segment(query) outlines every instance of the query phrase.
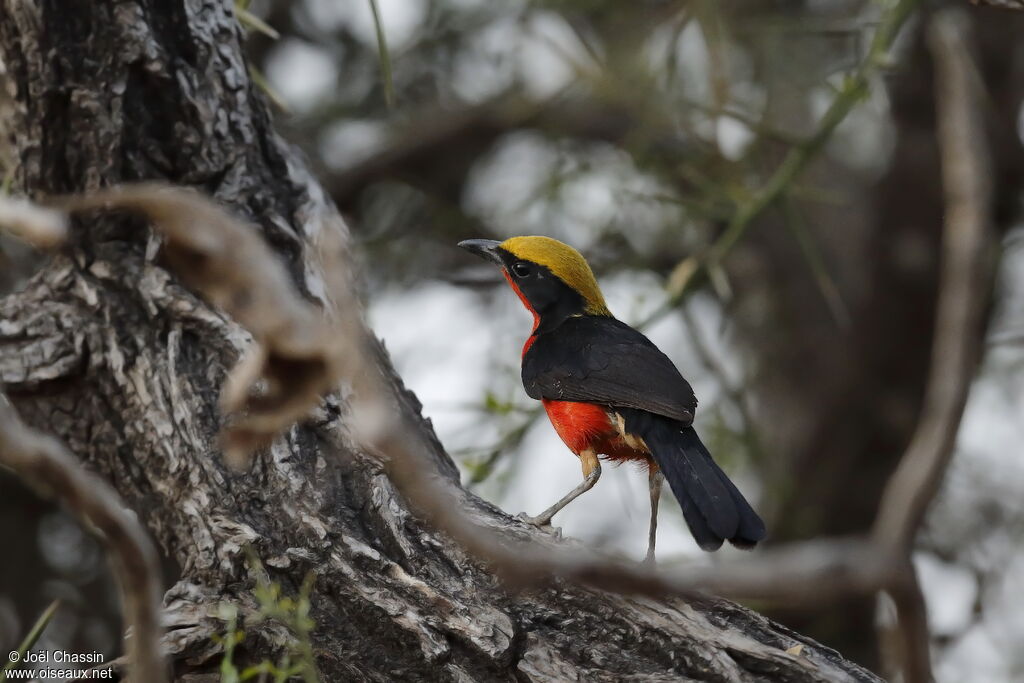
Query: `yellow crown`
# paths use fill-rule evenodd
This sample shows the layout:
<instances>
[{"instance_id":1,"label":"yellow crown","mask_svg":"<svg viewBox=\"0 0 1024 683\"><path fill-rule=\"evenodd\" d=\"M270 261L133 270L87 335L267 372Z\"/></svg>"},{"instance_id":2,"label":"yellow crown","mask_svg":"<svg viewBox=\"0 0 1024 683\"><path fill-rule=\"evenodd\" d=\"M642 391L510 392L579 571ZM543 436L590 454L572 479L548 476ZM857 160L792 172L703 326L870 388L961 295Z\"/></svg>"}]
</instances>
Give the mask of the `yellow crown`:
<instances>
[{"instance_id":1,"label":"yellow crown","mask_svg":"<svg viewBox=\"0 0 1024 683\"><path fill-rule=\"evenodd\" d=\"M611 315L590 266L579 252L570 246L552 238L541 236L517 236L505 241L499 246L518 258L547 267L553 274L581 295L586 302L585 311L593 315Z\"/></svg>"}]
</instances>

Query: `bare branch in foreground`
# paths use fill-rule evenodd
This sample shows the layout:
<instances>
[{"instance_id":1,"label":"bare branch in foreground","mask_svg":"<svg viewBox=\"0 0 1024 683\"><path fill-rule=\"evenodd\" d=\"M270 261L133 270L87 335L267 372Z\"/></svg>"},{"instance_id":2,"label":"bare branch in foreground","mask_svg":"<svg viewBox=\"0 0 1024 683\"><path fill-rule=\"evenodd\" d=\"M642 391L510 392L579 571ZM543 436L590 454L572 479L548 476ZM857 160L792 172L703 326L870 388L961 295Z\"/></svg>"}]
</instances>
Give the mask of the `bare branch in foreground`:
<instances>
[{"instance_id":1,"label":"bare branch in foreground","mask_svg":"<svg viewBox=\"0 0 1024 683\"><path fill-rule=\"evenodd\" d=\"M69 221L66 213L93 210L123 210L144 215L165 239L161 250L168 265L184 282L228 314L252 334L256 343L228 376L221 398L221 410L231 419L223 434L226 460L236 467L244 467L252 450L268 444L281 431L306 416L319 399L336 385L344 358L344 345L337 343L335 330L323 311L302 297L295 289L283 264L250 224L229 214L208 198L190 190L152 183L115 187L88 195L61 197L50 199L51 209L22 200L0 200L0 224L40 245L54 245Z\"/></svg>"},{"instance_id":2,"label":"bare branch in foreground","mask_svg":"<svg viewBox=\"0 0 1024 683\"><path fill-rule=\"evenodd\" d=\"M1018 10L1024 10L1024 0L970 0L971 4L976 5L993 7L1001 9Z\"/></svg>"},{"instance_id":3,"label":"bare branch in foreground","mask_svg":"<svg viewBox=\"0 0 1024 683\"><path fill-rule=\"evenodd\" d=\"M24 199L0 195L0 228L38 248L52 248L63 242L67 234L68 224L66 215L62 212L36 205Z\"/></svg>"},{"instance_id":4,"label":"bare branch in foreground","mask_svg":"<svg viewBox=\"0 0 1024 683\"><path fill-rule=\"evenodd\" d=\"M125 625L132 630L126 641L133 680L160 683L167 681L167 670L160 649L161 630L159 619L161 588L160 572L154 549L141 523L121 505L119 496L105 481L83 469L77 461L57 440L34 431L22 423L4 396L0 393L0 464L8 467L40 493L53 497L63 503L85 528L100 537L111 556L113 568L121 587Z\"/></svg>"},{"instance_id":5,"label":"bare branch in foreground","mask_svg":"<svg viewBox=\"0 0 1024 683\"><path fill-rule=\"evenodd\" d=\"M321 397L335 386L339 373L339 348L321 310L295 291L285 267L250 224L226 212L209 199L193 191L156 184L140 184L109 189L89 195L58 199L53 202L66 210L117 209L139 213L149 219L165 239L162 251L170 267L189 285L244 326L254 336L256 344L231 372L221 395L221 408L230 421L223 434L225 457L235 468L244 468L253 449L268 445L278 433L305 416Z\"/></svg>"}]
</instances>

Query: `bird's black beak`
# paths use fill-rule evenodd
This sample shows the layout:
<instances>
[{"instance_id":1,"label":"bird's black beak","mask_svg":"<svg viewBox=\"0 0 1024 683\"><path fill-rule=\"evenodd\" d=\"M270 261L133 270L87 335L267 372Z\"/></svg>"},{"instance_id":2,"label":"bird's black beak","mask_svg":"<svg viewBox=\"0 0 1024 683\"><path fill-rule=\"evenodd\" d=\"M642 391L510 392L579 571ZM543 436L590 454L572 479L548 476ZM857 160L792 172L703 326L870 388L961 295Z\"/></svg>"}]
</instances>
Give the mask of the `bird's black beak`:
<instances>
[{"instance_id":1,"label":"bird's black beak","mask_svg":"<svg viewBox=\"0 0 1024 683\"><path fill-rule=\"evenodd\" d=\"M471 239L459 242L458 246L498 265L503 265L502 259L499 252L500 242L494 240L484 239Z\"/></svg>"}]
</instances>

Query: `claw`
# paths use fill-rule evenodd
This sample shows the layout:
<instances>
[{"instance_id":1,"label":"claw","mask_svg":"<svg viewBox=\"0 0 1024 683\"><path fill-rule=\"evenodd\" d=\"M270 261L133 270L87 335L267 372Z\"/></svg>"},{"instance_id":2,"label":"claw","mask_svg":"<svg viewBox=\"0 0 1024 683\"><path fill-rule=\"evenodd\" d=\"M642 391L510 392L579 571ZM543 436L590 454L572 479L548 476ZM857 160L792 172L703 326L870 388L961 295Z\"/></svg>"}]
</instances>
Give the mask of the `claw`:
<instances>
[{"instance_id":1,"label":"claw","mask_svg":"<svg viewBox=\"0 0 1024 683\"><path fill-rule=\"evenodd\" d=\"M549 522L539 517L533 517L524 512L522 512L515 516L518 519L528 524L541 528L546 526L550 526Z\"/></svg>"},{"instance_id":2,"label":"claw","mask_svg":"<svg viewBox=\"0 0 1024 683\"><path fill-rule=\"evenodd\" d=\"M560 527L555 527L541 517L531 517L524 512L516 515L516 518L541 530L552 534L557 538L562 538L562 532Z\"/></svg>"}]
</instances>

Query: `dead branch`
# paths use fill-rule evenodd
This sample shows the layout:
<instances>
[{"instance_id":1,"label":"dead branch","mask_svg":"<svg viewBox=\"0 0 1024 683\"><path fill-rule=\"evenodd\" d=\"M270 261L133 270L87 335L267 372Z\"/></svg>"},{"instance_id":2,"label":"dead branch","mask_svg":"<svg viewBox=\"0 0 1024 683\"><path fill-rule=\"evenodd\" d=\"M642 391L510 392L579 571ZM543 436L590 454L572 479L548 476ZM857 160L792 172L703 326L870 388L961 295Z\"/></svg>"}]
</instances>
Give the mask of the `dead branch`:
<instances>
[{"instance_id":1,"label":"dead branch","mask_svg":"<svg viewBox=\"0 0 1024 683\"><path fill-rule=\"evenodd\" d=\"M67 218L62 212L38 206L24 199L0 195L0 228L38 248L52 248L63 242L67 232Z\"/></svg>"},{"instance_id":2,"label":"dead branch","mask_svg":"<svg viewBox=\"0 0 1024 683\"><path fill-rule=\"evenodd\" d=\"M983 6L993 7L1001 9L1018 10L1024 10L1024 0L970 0L971 4Z\"/></svg>"},{"instance_id":3,"label":"dead branch","mask_svg":"<svg viewBox=\"0 0 1024 683\"><path fill-rule=\"evenodd\" d=\"M167 671L160 649L161 630L159 619L161 588L160 572L155 551L143 526L121 503L118 495L105 481L86 471L58 441L28 428L17 416L5 397L0 393L0 464L7 466L39 492L63 502L83 526L99 537L111 555L113 568L121 587L125 625L131 628L126 641L133 680L161 683L167 680Z\"/></svg>"},{"instance_id":4,"label":"dead branch","mask_svg":"<svg viewBox=\"0 0 1024 683\"><path fill-rule=\"evenodd\" d=\"M89 195L55 199L52 203L71 212L100 209L132 211L148 218L164 237L163 254L169 266L189 285L236 320L252 334L256 343L231 372L222 391L221 408L230 421L222 436L226 460L236 468L244 467L252 450L268 445L279 432L306 416L322 395L333 389L339 374L340 352L322 312L296 292L283 265L250 224L231 215L197 192L155 184L118 187Z\"/></svg>"}]
</instances>

